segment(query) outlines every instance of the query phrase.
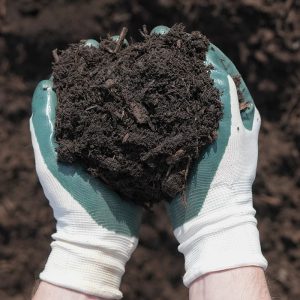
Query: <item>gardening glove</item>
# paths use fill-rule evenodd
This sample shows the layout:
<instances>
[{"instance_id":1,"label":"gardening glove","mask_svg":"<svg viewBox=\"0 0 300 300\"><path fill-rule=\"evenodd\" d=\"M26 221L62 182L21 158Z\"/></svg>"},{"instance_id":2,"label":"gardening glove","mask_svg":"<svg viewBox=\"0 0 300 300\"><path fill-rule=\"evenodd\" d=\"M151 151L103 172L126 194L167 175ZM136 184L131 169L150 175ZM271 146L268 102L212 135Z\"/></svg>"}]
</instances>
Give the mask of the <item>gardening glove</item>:
<instances>
[{"instance_id":1,"label":"gardening glove","mask_svg":"<svg viewBox=\"0 0 300 300\"><path fill-rule=\"evenodd\" d=\"M83 170L81 166L74 164L64 164L57 161L55 137L54 132L57 100L51 79L42 81L37 86L33 96L32 109L32 116L30 120L30 128L37 173L45 194L53 210L56 221L56 232L52 236L54 240L51 245L52 249L44 270L40 275L40 279L58 286L109 299L122 299L122 294L119 290L120 283L126 263L135 249L138 241L137 237L141 216L141 209L131 203L122 201L118 195L97 179L92 177ZM86 46L97 46L97 42L89 39Z\"/></svg>"},{"instance_id":2,"label":"gardening glove","mask_svg":"<svg viewBox=\"0 0 300 300\"><path fill-rule=\"evenodd\" d=\"M174 230L174 234L180 244L178 248L180 252L184 254L186 272L183 279L184 283L187 287L197 278L210 272L251 265L266 268L268 263L261 253L259 237L252 198L252 185L255 178L258 153L258 135L261 121L259 113L247 88L239 73L231 61L215 46L210 44L206 57L206 64L213 67L210 74L215 86L219 91L223 107L223 116L219 124L218 136L214 143L206 148L190 175L186 193L187 197L186 203L181 199L180 195L168 205L168 210ZM247 109L240 113L237 88L247 103ZM164 34L168 32L168 27L160 26L152 29L152 34ZM234 82L233 78L237 78L241 81L238 88Z\"/></svg>"}]
</instances>

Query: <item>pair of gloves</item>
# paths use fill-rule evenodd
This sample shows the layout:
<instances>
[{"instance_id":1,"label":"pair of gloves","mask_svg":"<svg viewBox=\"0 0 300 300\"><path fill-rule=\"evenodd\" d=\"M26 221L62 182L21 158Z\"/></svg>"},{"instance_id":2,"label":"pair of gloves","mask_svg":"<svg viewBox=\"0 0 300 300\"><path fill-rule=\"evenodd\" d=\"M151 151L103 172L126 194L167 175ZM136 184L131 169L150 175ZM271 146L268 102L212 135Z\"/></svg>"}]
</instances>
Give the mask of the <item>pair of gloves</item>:
<instances>
[{"instance_id":1,"label":"pair of gloves","mask_svg":"<svg viewBox=\"0 0 300 300\"><path fill-rule=\"evenodd\" d=\"M256 172L258 149L258 134L260 126L260 116L243 80L238 88L232 79L239 74L232 62L215 46L211 44L206 56L206 63L212 65L211 77L215 86L220 92L223 105L223 116L220 122L217 140L205 150L190 177L187 189L187 203L183 204L179 196L166 206L174 229L174 234L179 243L178 250L184 254L186 271L183 280L187 288L197 278L210 272L251 265L266 268L267 263L261 252L259 237L252 200L252 186ZM138 244L138 235L142 211L140 207L120 199L119 195L88 174L78 165L65 165L57 162L54 137L55 111L57 99L50 80L41 81L34 92L30 127L37 173L45 194L53 210L56 221L56 231L53 235L52 249L44 270L40 275L41 280L66 288L109 299L119 299L123 296L119 288L125 265ZM246 110L241 113L239 107L237 88L250 103ZM158 26L151 31L155 34L165 34L169 29L164 26ZM87 40L86 46L98 46L97 41Z\"/></svg>"}]
</instances>

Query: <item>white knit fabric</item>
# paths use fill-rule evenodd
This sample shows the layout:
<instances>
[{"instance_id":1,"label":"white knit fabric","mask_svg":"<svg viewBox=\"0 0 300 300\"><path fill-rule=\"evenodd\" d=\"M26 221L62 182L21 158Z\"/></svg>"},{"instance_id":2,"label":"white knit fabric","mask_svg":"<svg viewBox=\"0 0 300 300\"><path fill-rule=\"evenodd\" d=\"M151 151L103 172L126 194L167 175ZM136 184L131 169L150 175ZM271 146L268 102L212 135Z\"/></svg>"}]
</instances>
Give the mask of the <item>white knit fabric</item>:
<instances>
[{"instance_id":1,"label":"white knit fabric","mask_svg":"<svg viewBox=\"0 0 300 300\"><path fill-rule=\"evenodd\" d=\"M210 272L250 265L259 266L265 269L268 261L262 256L252 199L252 186L256 172L258 149L257 141L261 120L258 112L255 107L254 122L252 130L247 130L242 123L239 107L236 87L231 77L228 76L230 90L232 119L231 132L227 147L198 216L179 227L175 229L174 233L180 244L178 250L184 254L186 273L184 277L184 283L187 287L196 279L202 275Z\"/></svg>"},{"instance_id":2,"label":"white knit fabric","mask_svg":"<svg viewBox=\"0 0 300 300\"><path fill-rule=\"evenodd\" d=\"M44 270L40 275L41 279L50 283L63 287L68 288L91 295L102 297L109 299L118 299L122 298L122 294L119 290L120 283L126 264L137 245L137 239L134 237L130 237L113 232L97 224L77 201L65 190L57 179L52 175L44 161L35 135L34 128L30 120L30 127L35 158L36 166L36 170L45 194L54 212L55 219L58 220L56 226L57 232L52 236L54 241L51 245L52 249Z\"/></svg>"}]
</instances>

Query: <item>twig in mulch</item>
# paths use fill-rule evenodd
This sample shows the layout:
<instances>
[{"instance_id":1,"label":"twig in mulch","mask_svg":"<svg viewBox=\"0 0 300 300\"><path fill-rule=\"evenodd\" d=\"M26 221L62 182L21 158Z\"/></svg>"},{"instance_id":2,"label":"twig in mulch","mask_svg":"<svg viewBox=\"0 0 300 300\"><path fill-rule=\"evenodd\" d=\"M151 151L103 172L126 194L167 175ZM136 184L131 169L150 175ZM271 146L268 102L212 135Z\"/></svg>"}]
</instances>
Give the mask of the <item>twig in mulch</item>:
<instances>
[{"instance_id":1,"label":"twig in mulch","mask_svg":"<svg viewBox=\"0 0 300 300\"><path fill-rule=\"evenodd\" d=\"M128 31L128 28L127 27L123 27L117 42L117 45L114 51L114 53L117 53L121 48L123 44L125 38Z\"/></svg>"},{"instance_id":2,"label":"twig in mulch","mask_svg":"<svg viewBox=\"0 0 300 300\"><path fill-rule=\"evenodd\" d=\"M52 49L52 54L55 62L56 64L59 60L59 57L57 52L58 50L59 49L54 49L53 51Z\"/></svg>"},{"instance_id":3,"label":"twig in mulch","mask_svg":"<svg viewBox=\"0 0 300 300\"><path fill-rule=\"evenodd\" d=\"M147 38L149 35L149 33L146 25L143 25L142 28L142 30L139 30L140 34L145 38Z\"/></svg>"}]
</instances>

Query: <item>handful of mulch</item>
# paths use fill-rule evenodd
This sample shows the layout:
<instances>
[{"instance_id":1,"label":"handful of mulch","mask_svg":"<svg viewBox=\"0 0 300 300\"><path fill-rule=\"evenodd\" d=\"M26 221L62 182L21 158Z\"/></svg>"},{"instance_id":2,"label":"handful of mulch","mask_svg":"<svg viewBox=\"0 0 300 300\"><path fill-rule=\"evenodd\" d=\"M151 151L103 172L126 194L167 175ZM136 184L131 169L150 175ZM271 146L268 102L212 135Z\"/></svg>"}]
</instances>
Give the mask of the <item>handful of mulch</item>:
<instances>
[{"instance_id":1,"label":"handful of mulch","mask_svg":"<svg viewBox=\"0 0 300 300\"><path fill-rule=\"evenodd\" d=\"M209 43L206 37L199 32L186 33L183 25L174 25L166 35L149 35L146 28L142 31L143 41L125 45L124 41L126 30L123 30L118 41L109 38L101 40L99 48L85 46L83 42L71 45L68 49L58 52L53 68L54 87L58 97L56 125L56 133L58 161L69 163L80 162L91 175L99 178L122 196L144 206L149 206L161 200L170 200L179 193L184 193L188 176L193 164L199 157L204 147L215 140L219 122L222 115L222 107L218 90L214 86L210 74L211 67L204 64L205 57Z\"/></svg>"}]
</instances>

